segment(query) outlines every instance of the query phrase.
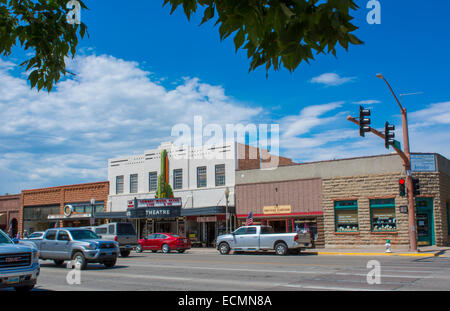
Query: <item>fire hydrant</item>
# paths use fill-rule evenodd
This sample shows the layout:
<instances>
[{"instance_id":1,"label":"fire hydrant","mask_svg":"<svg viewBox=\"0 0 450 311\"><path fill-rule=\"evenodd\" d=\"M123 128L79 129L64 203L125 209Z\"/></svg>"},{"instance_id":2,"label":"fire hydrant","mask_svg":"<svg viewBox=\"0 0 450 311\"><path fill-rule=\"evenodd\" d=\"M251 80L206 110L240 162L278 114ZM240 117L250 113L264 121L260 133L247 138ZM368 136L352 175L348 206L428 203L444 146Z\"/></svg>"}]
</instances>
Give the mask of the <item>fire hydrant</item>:
<instances>
[{"instance_id":1,"label":"fire hydrant","mask_svg":"<svg viewBox=\"0 0 450 311\"><path fill-rule=\"evenodd\" d=\"M388 238L385 245L386 247L386 251L384 252L389 253L393 252L391 250L391 243L389 239Z\"/></svg>"}]
</instances>

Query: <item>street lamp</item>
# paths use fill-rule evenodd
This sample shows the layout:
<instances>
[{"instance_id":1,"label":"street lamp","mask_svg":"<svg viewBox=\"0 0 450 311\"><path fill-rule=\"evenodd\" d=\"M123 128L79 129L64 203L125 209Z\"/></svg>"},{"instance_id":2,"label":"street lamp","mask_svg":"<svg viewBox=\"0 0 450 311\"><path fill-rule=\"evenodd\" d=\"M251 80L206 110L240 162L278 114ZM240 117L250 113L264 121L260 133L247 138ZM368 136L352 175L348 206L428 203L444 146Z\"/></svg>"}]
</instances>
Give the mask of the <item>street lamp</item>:
<instances>
[{"instance_id":1,"label":"street lamp","mask_svg":"<svg viewBox=\"0 0 450 311\"><path fill-rule=\"evenodd\" d=\"M401 111L402 119L403 138L404 144L404 152L406 156L406 159L403 159L407 177L408 199L408 208L409 222L410 250L416 252L417 250L416 221L415 217L414 202L413 186L411 170L411 159L409 142L409 138L407 116L407 112L405 108L401 104L391 87L383 75L379 73L376 77L383 80L386 83L394 97Z\"/></svg>"},{"instance_id":2,"label":"street lamp","mask_svg":"<svg viewBox=\"0 0 450 311\"><path fill-rule=\"evenodd\" d=\"M229 218L228 207L228 203L229 199L230 191L229 187L226 187L225 191L226 205L226 233L228 233L228 224Z\"/></svg>"}]
</instances>

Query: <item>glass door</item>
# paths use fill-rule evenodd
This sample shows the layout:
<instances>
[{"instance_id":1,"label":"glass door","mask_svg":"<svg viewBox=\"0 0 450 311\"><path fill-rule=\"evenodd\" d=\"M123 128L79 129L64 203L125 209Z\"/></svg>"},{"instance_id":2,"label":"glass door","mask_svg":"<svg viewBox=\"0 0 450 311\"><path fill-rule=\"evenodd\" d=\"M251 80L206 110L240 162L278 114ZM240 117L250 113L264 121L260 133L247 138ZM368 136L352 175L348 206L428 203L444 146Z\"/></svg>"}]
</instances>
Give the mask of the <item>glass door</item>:
<instances>
[{"instance_id":1,"label":"glass door","mask_svg":"<svg viewBox=\"0 0 450 311\"><path fill-rule=\"evenodd\" d=\"M418 246L426 246L435 244L434 226L433 207L433 198L417 198L416 200L417 214L416 219L417 223L418 241Z\"/></svg>"}]
</instances>

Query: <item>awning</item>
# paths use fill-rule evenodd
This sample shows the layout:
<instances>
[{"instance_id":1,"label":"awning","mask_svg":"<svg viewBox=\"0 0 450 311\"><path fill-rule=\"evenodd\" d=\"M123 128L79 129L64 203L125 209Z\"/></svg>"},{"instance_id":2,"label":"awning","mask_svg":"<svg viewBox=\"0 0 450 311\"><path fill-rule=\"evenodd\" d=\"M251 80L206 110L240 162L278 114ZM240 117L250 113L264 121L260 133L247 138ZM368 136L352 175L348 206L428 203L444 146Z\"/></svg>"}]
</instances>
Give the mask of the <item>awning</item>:
<instances>
[{"instance_id":1,"label":"awning","mask_svg":"<svg viewBox=\"0 0 450 311\"><path fill-rule=\"evenodd\" d=\"M123 219L127 218L127 215L125 211L123 212L99 212L95 213L95 218L98 219Z\"/></svg>"},{"instance_id":2,"label":"awning","mask_svg":"<svg viewBox=\"0 0 450 311\"><path fill-rule=\"evenodd\" d=\"M181 216L205 216L210 215L225 214L226 212L226 207L224 206L212 206L214 207L198 208L185 208L181 210ZM233 205L232 207L228 207L228 211L229 213L233 213L235 212L235 208Z\"/></svg>"},{"instance_id":3,"label":"awning","mask_svg":"<svg viewBox=\"0 0 450 311\"><path fill-rule=\"evenodd\" d=\"M54 221L65 220L69 221L76 220L84 220L89 219L91 218L91 214L86 213L84 214L72 214L72 215L68 217L63 214L64 215L48 215L47 219L50 221Z\"/></svg>"}]
</instances>

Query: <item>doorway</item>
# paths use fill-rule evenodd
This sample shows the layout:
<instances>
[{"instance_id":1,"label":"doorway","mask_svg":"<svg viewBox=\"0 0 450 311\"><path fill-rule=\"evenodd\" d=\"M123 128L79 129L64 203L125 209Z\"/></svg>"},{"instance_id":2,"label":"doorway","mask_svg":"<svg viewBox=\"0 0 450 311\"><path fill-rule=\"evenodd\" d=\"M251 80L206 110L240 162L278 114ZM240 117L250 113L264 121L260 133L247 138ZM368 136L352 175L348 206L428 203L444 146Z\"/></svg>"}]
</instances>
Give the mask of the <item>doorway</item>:
<instances>
[{"instance_id":1,"label":"doorway","mask_svg":"<svg viewBox=\"0 0 450 311\"><path fill-rule=\"evenodd\" d=\"M433 206L433 198L416 198L416 202L417 216L416 215L418 238L418 246L427 246L435 244L434 223Z\"/></svg>"}]
</instances>

